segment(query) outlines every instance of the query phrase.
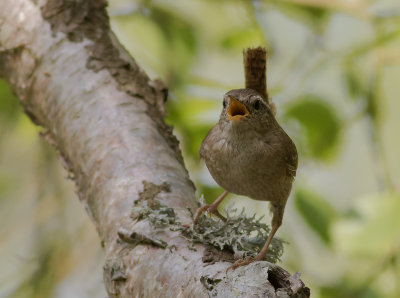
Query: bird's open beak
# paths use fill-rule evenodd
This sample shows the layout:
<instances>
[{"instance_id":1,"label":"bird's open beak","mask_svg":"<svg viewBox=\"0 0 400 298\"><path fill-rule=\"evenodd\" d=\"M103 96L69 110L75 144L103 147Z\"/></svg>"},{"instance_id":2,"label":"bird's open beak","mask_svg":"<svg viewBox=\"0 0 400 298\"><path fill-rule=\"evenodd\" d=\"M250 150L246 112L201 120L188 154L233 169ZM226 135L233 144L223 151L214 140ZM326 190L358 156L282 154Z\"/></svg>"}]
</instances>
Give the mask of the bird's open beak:
<instances>
[{"instance_id":1,"label":"bird's open beak","mask_svg":"<svg viewBox=\"0 0 400 298\"><path fill-rule=\"evenodd\" d=\"M239 120L244 118L249 115L249 112L245 106L233 97L232 96L228 96L230 97L230 104L227 110L228 119L231 120Z\"/></svg>"}]
</instances>

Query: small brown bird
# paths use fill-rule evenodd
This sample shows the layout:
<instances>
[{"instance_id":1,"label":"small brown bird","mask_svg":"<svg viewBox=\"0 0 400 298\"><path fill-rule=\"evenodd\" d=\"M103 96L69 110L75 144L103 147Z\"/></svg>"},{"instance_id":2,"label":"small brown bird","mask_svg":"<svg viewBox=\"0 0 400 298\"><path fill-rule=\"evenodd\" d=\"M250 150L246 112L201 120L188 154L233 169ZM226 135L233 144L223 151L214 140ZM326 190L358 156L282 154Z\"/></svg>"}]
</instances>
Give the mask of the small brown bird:
<instances>
[{"instance_id":1,"label":"small brown bird","mask_svg":"<svg viewBox=\"0 0 400 298\"><path fill-rule=\"evenodd\" d=\"M228 92L224 95L222 112L219 121L209 132L201 144L200 154L215 181L226 191L212 204L199 207L193 220L196 226L198 218L202 212L207 211L212 213L224 220L225 218L218 212L217 207L229 192L240 195L244 195L256 200L269 201L272 214L272 228L264 246L256 257L238 261L234 264L233 268L245 265L258 260L263 260L274 235L281 225L285 206L292 187L292 183L296 174L298 159L296 147L290 138L277 122L273 112L265 99L252 89L236 89Z\"/></svg>"}]
</instances>

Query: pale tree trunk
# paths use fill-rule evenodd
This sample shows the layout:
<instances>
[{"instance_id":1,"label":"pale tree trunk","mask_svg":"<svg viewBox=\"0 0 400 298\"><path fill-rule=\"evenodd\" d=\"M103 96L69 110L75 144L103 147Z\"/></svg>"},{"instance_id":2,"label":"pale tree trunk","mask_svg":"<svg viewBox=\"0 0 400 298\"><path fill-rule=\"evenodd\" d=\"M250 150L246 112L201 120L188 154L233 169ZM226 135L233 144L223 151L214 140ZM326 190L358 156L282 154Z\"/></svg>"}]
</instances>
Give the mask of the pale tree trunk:
<instances>
[{"instance_id":1,"label":"pale tree trunk","mask_svg":"<svg viewBox=\"0 0 400 298\"><path fill-rule=\"evenodd\" d=\"M151 202L174 209L177 220L184 226L192 223L192 213L197 207L193 184L189 179L176 139L163 120L166 91L159 82L150 80L123 48L110 30L105 0L0 0L0 74L10 85L18 96L25 111L35 123L43 127L42 136L57 148L66 168L75 182L78 196L96 227L105 249L104 281L107 291L111 297L206 297L210 296L229 297L235 296L254 297L308 297L309 291L301 282L297 274L291 276L282 269L266 262L258 262L226 273L230 262L217 262L206 266L202 259L207 247L196 243L196 250L192 250L180 232L167 229L156 229L146 220L139 220L132 215L132 207Z\"/></svg>"}]
</instances>

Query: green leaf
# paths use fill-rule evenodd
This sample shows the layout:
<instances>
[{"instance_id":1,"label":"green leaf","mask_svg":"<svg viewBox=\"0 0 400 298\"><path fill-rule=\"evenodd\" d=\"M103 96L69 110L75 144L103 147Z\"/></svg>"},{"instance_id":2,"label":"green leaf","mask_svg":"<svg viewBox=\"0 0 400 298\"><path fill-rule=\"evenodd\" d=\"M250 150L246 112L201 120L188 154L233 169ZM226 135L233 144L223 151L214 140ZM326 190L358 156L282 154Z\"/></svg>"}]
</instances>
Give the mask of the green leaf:
<instances>
[{"instance_id":1,"label":"green leaf","mask_svg":"<svg viewBox=\"0 0 400 298\"><path fill-rule=\"evenodd\" d=\"M200 159L199 158L199 150L202 142L205 137L210 129L210 125L195 125L197 126L192 126L184 128L185 137L184 146L186 151L196 160Z\"/></svg>"},{"instance_id":2,"label":"green leaf","mask_svg":"<svg viewBox=\"0 0 400 298\"><path fill-rule=\"evenodd\" d=\"M345 70L345 74L344 78L347 89L351 99L358 99L366 96L368 89L367 82L366 78L363 78L365 73L353 63L350 62L346 64Z\"/></svg>"},{"instance_id":3,"label":"green leaf","mask_svg":"<svg viewBox=\"0 0 400 298\"><path fill-rule=\"evenodd\" d=\"M207 204L211 204L222 194L224 190L220 187L216 187L203 185L199 190L199 194L200 193L204 195L204 198Z\"/></svg>"},{"instance_id":4,"label":"green leaf","mask_svg":"<svg viewBox=\"0 0 400 298\"><path fill-rule=\"evenodd\" d=\"M325 101L314 95L306 95L299 98L286 109L285 117L294 119L299 122L304 133L304 138L298 142L302 145L305 154L321 160L327 160L333 157L336 152L341 130L339 119L333 107Z\"/></svg>"},{"instance_id":5,"label":"green leaf","mask_svg":"<svg viewBox=\"0 0 400 298\"><path fill-rule=\"evenodd\" d=\"M10 123L14 122L17 118L18 110L19 106L18 101L16 97L12 92L10 88L6 83L4 80L0 80L0 121L4 124Z\"/></svg>"},{"instance_id":6,"label":"green leaf","mask_svg":"<svg viewBox=\"0 0 400 298\"><path fill-rule=\"evenodd\" d=\"M11 191L17 188L18 188L18 181L12 177L5 174L0 174L0 202L6 199L8 194L12 192Z\"/></svg>"},{"instance_id":7,"label":"green leaf","mask_svg":"<svg viewBox=\"0 0 400 298\"><path fill-rule=\"evenodd\" d=\"M150 76L155 77L159 77L163 79L168 76L165 64L159 62L163 60L164 55L168 48L167 42L162 31L156 23L145 15L135 13L131 15L116 16L111 18L111 24L118 37L127 49L135 58Z\"/></svg>"},{"instance_id":8,"label":"green leaf","mask_svg":"<svg viewBox=\"0 0 400 298\"><path fill-rule=\"evenodd\" d=\"M317 235L328 245L331 241L330 228L333 222L337 217L337 212L328 202L318 195L308 190L304 189L296 190L295 197L295 205L300 214L306 222Z\"/></svg>"},{"instance_id":9,"label":"green leaf","mask_svg":"<svg viewBox=\"0 0 400 298\"><path fill-rule=\"evenodd\" d=\"M332 14L329 8L322 5L321 6L309 5L306 3L289 3L277 1L275 4L280 11L291 19L309 27L311 29L317 29L324 28Z\"/></svg>"},{"instance_id":10,"label":"green leaf","mask_svg":"<svg viewBox=\"0 0 400 298\"><path fill-rule=\"evenodd\" d=\"M346 217L335 223L334 229L332 229L335 239L335 243L340 251L344 252L353 257L369 259L380 259L383 255L391 252L398 247L400 238L400 196L391 194L383 195L369 195L356 199L354 209L358 211L359 216L355 217Z\"/></svg>"},{"instance_id":11,"label":"green leaf","mask_svg":"<svg viewBox=\"0 0 400 298\"><path fill-rule=\"evenodd\" d=\"M250 45L261 45L265 43L265 39L261 30L257 27L249 27L239 30L236 29L232 32L227 34L221 41L221 46L226 49L233 49L242 51L246 47Z\"/></svg>"},{"instance_id":12,"label":"green leaf","mask_svg":"<svg viewBox=\"0 0 400 298\"><path fill-rule=\"evenodd\" d=\"M381 293L377 292L377 290L373 288L373 283L367 283L369 284L361 283L361 285L358 281L354 281L354 277L351 276L349 277L346 276L339 281L334 283L330 285L323 286L319 288L319 297L330 298L335 298L339 297L344 298L381 298L383 297ZM360 278L359 276L356 277Z\"/></svg>"},{"instance_id":13,"label":"green leaf","mask_svg":"<svg viewBox=\"0 0 400 298\"><path fill-rule=\"evenodd\" d=\"M190 22L175 11L164 8L160 6L153 5L149 5L150 13L149 18L157 24L164 35L167 46L165 61L169 69L167 81L169 86L183 84L188 76L187 74L194 59L197 49L197 40L194 27Z\"/></svg>"},{"instance_id":14,"label":"green leaf","mask_svg":"<svg viewBox=\"0 0 400 298\"><path fill-rule=\"evenodd\" d=\"M183 148L185 153L189 154L193 158L198 161L199 157L199 151L202 141L208 132L218 119L217 117L213 121L214 123L205 122L205 114L211 110L222 104L216 101L201 97L196 97L185 93L177 95L181 99L178 101L169 100L168 105L168 114L167 123L176 126L179 133Z\"/></svg>"}]
</instances>

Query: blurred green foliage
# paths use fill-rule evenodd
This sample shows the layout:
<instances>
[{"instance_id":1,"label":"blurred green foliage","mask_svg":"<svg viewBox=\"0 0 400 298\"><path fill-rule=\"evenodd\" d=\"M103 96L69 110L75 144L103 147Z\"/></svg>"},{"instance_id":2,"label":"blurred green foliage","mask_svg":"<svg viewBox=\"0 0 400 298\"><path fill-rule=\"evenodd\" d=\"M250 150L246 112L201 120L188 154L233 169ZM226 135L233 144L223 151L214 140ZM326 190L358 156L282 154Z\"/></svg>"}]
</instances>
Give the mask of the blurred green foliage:
<instances>
[{"instance_id":1,"label":"blurred green foliage","mask_svg":"<svg viewBox=\"0 0 400 298\"><path fill-rule=\"evenodd\" d=\"M13 95L10 89L4 81L0 79L0 137L4 130L8 127L14 123L18 120L19 112L19 107L17 98Z\"/></svg>"},{"instance_id":2,"label":"blurred green foliage","mask_svg":"<svg viewBox=\"0 0 400 298\"><path fill-rule=\"evenodd\" d=\"M283 256L283 266L294 272L300 270L314 297L400 297L400 226L398 214L400 210L400 140L397 136L400 123L398 98L400 70L400 3L396 0L315 1L305 0L268 1L208 0L112 0L109 9L112 27L126 48L151 77L161 77L170 87L167 122L175 127L174 131L180 139L186 163L198 189L198 195L203 194L207 202L213 201L222 191L214 182L198 156L201 141L218 119L224 93L230 89L244 87L242 51L246 47L263 45L268 47L268 90L278 109L278 120L295 142L299 151L299 169L292 196L289 200L283 225L279 232L289 243ZM78 268L84 264L102 264L92 255L97 246L96 236L69 184L64 184L66 174L60 168L53 152L36 137L37 131L21 113L18 102L4 83L0 81L0 225L1 262L9 263L0 274L0 296L25 297L66 297L59 293L73 293L72 297L91 297L100 296L94 289L71 292L69 284L79 284ZM237 207L245 206L249 214L265 215L268 206L245 198L231 196ZM14 251L29 260L18 263ZM93 285L101 279L101 265L96 273L99 278ZM56 263L61 259L66 260L61 266Z\"/></svg>"},{"instance_id":3,"label":"blurred green foliage","mask_svg":"<svg viewBox=\"0 0 400 298\"><path fill-rule=\"evenodd\" d=\"M303 148L304 153L316 159L328 159L335 150L339 142L340 124L337 113L330 104L324 101L324 99L310 94L296 99L295 102L288 107L285 114L286 118L291 118L296 120L300 124L303 129L302 134L306 139Z\"/></svg>"},{"instance_id":4,"label":"blurred green foliage","mask_svg":"<svg viewBox=\"0 0 400 298\"><path fill-rule=\"evenodd\" d=\"M174 63L169 65L170 66L167 73L167 79L171 85L172 84L180 85L185 83L186 73L191 66L197 48L196 45L197 41L195 37L195 29L190 22L173 11L164 9L163 7L149 4L147 8L149 12L147 16L149 20L155 23L159 28L165 39L166 48L163 50L164 55L163 59L167 61L174 61Z\"/></svg>"},{"instance_id":5,"label":"blurred green foliage","mask_svg":"<svg viewBox=\"0 0 400 298\"><path fill-rule=\"evenodd\" d=\"M17 298L32 297L40 298L51 297L97 297L106 295L101 279L102 253L94 226L89 221L79 201L74 194L72 183L66 179L67 175L61 166L54 149L38 136L39 128L34 126L20 108L18 101L4 81L0 81L0 227L0 297L13 297ZM93 270L98 273L96 277L90 277Z\"/></svg>"},{"instance_id":6,"label":"blurred green foliage","mask_svg":"<svg viewBox=\"0 0 400 298\"><path fill-rule=\"evenodd\" d=\"M330 229L332 225L337 218L338 215L337 212L325 199L309 190L303 189L297 189L294 197L295 201L295 205L297 209L303 217L307 223L327 245L331 244L331 236Z\"/></svg>"}]
</instances>

